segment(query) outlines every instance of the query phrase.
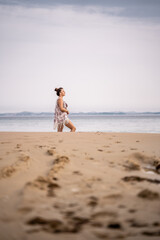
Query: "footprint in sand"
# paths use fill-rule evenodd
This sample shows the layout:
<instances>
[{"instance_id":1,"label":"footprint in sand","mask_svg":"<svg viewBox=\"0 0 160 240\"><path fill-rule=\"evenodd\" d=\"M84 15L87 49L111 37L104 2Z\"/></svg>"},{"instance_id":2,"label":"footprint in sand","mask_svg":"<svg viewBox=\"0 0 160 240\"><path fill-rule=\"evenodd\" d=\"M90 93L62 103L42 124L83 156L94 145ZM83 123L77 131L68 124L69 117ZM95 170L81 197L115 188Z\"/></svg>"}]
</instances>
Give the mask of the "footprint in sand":
<instances>
[{"instance_id":1,"label":"footprint in sand","mask_svg":"<svg viewBox=\"0 0 160 240\"><path fill-rule=\"evenodd\" d=\"M13 175L13 173L15 173L17 169L15 168L17 167L11 166L6 166L8 167L4 167L3 169L0 169L0 179L9 177Z\"/></svg>"},{"instance_id":2,"label":"footprint in sand","mask_svg":"<svg viewBox=\"0 0 160 240\"><path fill-rule=\"evenodd\" d=\"M50 170L48 174L49 177L54 177L55 174L58 173L59 170L63 168L64 168L64 167L67 162L68 164L70 160L69 159L67 156L58 156L55 160L54 158L53 166Z\"/></svg>"},{"instance_id":3,"label":"footprint in sand","mask_svg":"<svg viewBox=\"0 0 160 240\"><path fill-rule=\"evenodd\" d=\"M130 148L130 150L137 150L137 148Z\"/></svg>"},{"instance_id":4,"label":"footprint in sand","mask_svg":"<svg viewBox=\"0 0 160 240\"><path fill-rule=\"evenodd\" d=\"M96 150L102 152L104 150L100 149L98 149Z\"/></svg>"},{"instance_id":5,"label":"footprint in sand","mask_svg":"<svg viewBox=\"0 0 160 240\"><path fill-rule=\"evenodd\" d=\"M146 171L151 171L159 174L160 172L160 162L159 158L156 158L156 156L148 156L139 152L136 152L132 154L128 157L134 161L136 161L141 167L142 168Z\"/></svg>"},{"instance_id":6,"label":"footprint in sand","mask_svg":"<svg viewBox=\"0 0 160 240\"><path fill-rule=\"evenodd\" d=\"M46 145L38 145L39 149L40 148L46 147ZM37 146L37 145L36 144L36 146Z\"/></svg>"},{"instance_id":7,"label":"footprint in sand","mask_svg":"<svg viewBox=\"0 0 160 240\"><path fill-rule=\"evenodd\" d=\"M141 166L140 168L140 164L139 164L135 161L131 160L127 160L125 164L121 165L126 169L124 170L131 170L129 171L134 170L140 170Z\"/></svg>"},{"instance_id":8,"label":"footprint in sand","mask_svg":"<svg viewBox=\"0 0 160 240\"><path fill-rule=\"evenodd\" d=\"M154 222L152 225L152 226L159 227L160 227L160 222Z\"/></svg>"},{"instance_id":9,"label":"footprint in sand","mask_svg":"<svg viewBox=\"0 0 160 240\"><path fill-rule=\"evenodd\" d=\"M124 149L122 150L121 151L121 152L125 152L127 150Z\"/></svg>"},{"instance_id":10,"label":"footprint in sand","mask_svg":"<svg viewBox=\"0 0 160 240\"><path fill-rule=\"evenodd\" d=\"M37 188L37 189L46 191L46 195L50 197L56 196L55 195L55 194L54 190L58 188L60 188L60 186L51 179L47 177L39 176L33 181L29 182L27 182L25 186L25 192L26 190L26 189L30 189Z\"/></svg>"},{"instance_id":11,"label":"footprint in sand","mask_svg":"<svg viewBox=\"0 0 160 240\"><path fill-rule=\"evenodd\" d=\"M134 176L126 176L122 178L123 181L128 182L139 182L146 181L151 183L160 184L160 180L156 179L142 178L144 177Z\"/></svg>"},{"instance_id":12,"label":"footprint in sand","mask_svg":"<svg viewBox=\"0 0 160 240\"><path fill-rule=\"evenodd\" d=\"M116 141L115 143L122 143L120 141Z\"/></svg>"},{"instance_id":13,"label":"footprint in sand","mask_svg":"<svg viewBox=\"0 0 160 240\"><path fill-rule=\"evenodd\" d=\"M20 161L27 162L30 160L30 156L26 155L21 155L19 158Z\"/></svg>"},{"instance_id":14,"label":"footprint in sand","mask_svg":"<svg viewBox=\"0 0 160 240\"><path fill-rule=\"evenodd\" d=\"M148 236L160 236L160 230L156 230L158 231L143 231L142 234Z\"/></svg>"},{"instance_id":15,"label":"footprint in sand","mask_svg":"<svg viewBox=\"0 0 160 240\"><path fill-rule=\"evenodd\" d=\"M53 177L53 180L57 181L59 179L57 177Z\"/></svg>"},{"instance_id":16,"label":"footprint in sand","mask_svg":"<svg viewBox=\"0 0 160 240\"><path fill-rule=\"evenodd\" d=\"M31 226L39 225L40 229L38 230L44 230L48 232L65 232L64 230L65 228L64 223L60 220L55 218L51 219L46 219L46 218L39 216L35 216L37 217L34 217L26 222L26 224L33 225ZM29 233L30 231L32 232L30 228Z\"/></svg>"},{"instance_id":17,"label":"footprint in sand","mask_svg":"<svg viewBox=\"0 0 160 240\"><path fill-rule=\"evenodd\" d=\"M111 222L107 225L108 228L115 229L115 230L118 229L122 229L122 227L121 223L114 221L116 222L113 221Z\"/></svg>"},{"instance_id":18,"label":"footprint in sand","mask_svg":"<svg viewBox=\"0 0 160 240\"><path fill-rule=\"evenodd\" d=\"M3 167L5 168L0 169L0 179L10 177L16 172L19 170L23 169L23 166L26 166L27 163L27 167L30 160L30 157L27 155L22 155L18 158L20 159L18 160L13 164L9 166Z\"/></svg>"},{"instance_id":19,"label":"footprint in sand","mask_svg":"<svg viewBox=\"0 0 160 240\"><path fill-rule=\"evenodd\" d=\"M128 212L130 213L134 213L138 211L135 209L129 209Z\"/></svg>"},{"instance_id":20,"label":"footprint in sand","mask_svg":"<svg viewBox=\"0 0 160 240\"><path fill-rule=\"evenodd\" d=\"M154 200L157 199L155 200L159 199L159 193L157 192L152 191L148 189L143 189L145 190L140 191L137 196L144 199Z\"/></svg>"},{"instance_id":21,"label":"footprint in sand","mask_svg":"<svg viewBox=\"0 0 160 240\"><path fill-rule=\"evenodd\" d=\"M88 205L92 207L96 207L94 206L98 205L98 198L94 196L90 196L89 198Z\"/></svg>"},{"instance_id":22,"label":"footprint in sand","mask_svg":"<svg viewBox=\"0 0 160 240\"><path fill-rule=\"evenodd\" d=\"M159 161L156 165L156 169L157 173L160 173L160 163Z\"/></svg>"},{"instance_id":23,"label":"footprint in sand","mask_svg":"<svg viewBox=\"0 0 160 240\"><path fill-rule=\"evenodd\" d=\"M38 225L42 228L40 229L51 233L69 233L67 232L75 233L80 231L83 225L89 222L89 218L84 217L80 216L75 216L77 215L70 214L66 220L66 221L61 220L57 218L47 219L43 217L38 216L34 217L27 221L26 220L26 224L33 225L33 226Z\"/></svg>"},{"instance_id":24,"label":"footprint in sand","mask_svg":"<svg viewBox=\"0 0 160 240\"><path fill-rule=\"evenodd\" d=\"M48 149L47 152L48 155L54 155L55 154L55 150L53 149Z\"/></svg>"}]
</instances>

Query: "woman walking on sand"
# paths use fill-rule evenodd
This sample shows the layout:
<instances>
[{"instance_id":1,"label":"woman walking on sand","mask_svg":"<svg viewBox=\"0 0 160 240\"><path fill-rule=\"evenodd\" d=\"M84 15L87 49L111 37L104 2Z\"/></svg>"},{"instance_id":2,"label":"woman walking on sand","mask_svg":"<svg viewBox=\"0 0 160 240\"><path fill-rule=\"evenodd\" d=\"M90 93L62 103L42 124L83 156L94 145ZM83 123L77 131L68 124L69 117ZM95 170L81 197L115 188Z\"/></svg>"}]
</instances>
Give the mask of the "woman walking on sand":
<instances>
[{"instance_id":1,"label":"woman walking on sand","mask_svg":"<svg viewBox=\"0 0 160 240\"><path fill-rule=\"evenodd\" d=\"M68 113L69 115L69 111L67 110L68 104L63 100L63 96L65 96L65 92L63 88L61 87L59 88L55 88L55 90L57 93L58 98L56 102L54 118L54 129L58 128L57 129L57 132L62 132L63 130L64 125L71 129L70 133L71 132L75 132L76 130L76 128L70 120L67 115Z\"/></svg>"}]
</instances>

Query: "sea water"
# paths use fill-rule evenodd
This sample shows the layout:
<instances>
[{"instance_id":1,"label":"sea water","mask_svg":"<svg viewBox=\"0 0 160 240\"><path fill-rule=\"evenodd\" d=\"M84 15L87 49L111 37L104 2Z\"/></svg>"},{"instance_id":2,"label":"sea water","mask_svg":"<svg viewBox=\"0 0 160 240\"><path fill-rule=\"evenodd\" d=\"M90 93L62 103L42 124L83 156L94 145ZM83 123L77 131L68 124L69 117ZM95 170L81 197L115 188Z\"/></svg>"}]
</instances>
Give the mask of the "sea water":
<instances>
[{"instance_id":1,"label":"sea water","mask_svg":"<svg viewBox=\"0 0 160 240\"><path fill-rule=\"evenodd\" d=\"M147 114L141 115L135 114L129 115L102 115L95 114L91 115L68 115L69 118L75 126L77 132L122 132L146 133L160 133L160 115L153 114L145 115ZM53 120L54 116L45 117L41 117L25 116L26 117L19 116L21 117L0 117L0 131L15 132L57 132L57 130L53 129ZM65 126L64 127L63 132L68 132L71 130Z\"/></svg>"}]
</instances>

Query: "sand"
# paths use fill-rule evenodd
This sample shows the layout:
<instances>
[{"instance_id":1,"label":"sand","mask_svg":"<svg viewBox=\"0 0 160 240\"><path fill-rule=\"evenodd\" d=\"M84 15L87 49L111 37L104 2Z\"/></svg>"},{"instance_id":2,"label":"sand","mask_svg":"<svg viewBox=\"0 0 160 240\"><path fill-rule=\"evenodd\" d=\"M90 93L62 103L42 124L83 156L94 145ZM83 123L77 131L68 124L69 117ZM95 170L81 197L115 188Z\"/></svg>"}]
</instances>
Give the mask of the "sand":
<instances>
[{"instance_id":1,"label":"sand","mask_svg":"<svg viewBox=\"0 0 160 240\"><path fill-rule=\"evenodd\" d=\"M142 240L160 239L160 134L142 133L119 133L85 132L64 132L60 133L54 132L49 133L39 132L0 132L0 139L0 239L7 240L17 240L21 239L28 240L34 239L35 240L72 240L125 239L130 240L137 239Z\"/></svg>"}]
</instances>

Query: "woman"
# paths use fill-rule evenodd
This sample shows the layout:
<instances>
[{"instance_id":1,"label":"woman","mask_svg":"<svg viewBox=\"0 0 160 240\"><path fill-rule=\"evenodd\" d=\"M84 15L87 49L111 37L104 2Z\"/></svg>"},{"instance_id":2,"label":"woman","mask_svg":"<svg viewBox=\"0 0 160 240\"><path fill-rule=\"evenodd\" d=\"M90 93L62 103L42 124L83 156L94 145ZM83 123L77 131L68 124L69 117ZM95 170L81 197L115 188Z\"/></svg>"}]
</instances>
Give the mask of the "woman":
<instances>
[{"instance_id":1,"label":"woman","mask_svg":"<svg viewBox=\"0 0 160 240\"><path fill-rule=\"evenodd\" d=\"M59 88L55 88L56 93L57 91L57 96L59 96L56 102L54 118L54 129L58 128L57 129L57 132L62 132L63 130L64 125L71 129L71 132L75 132L76 130L75 126L73 124L68 117L67 114L69 114L69 111L67 110L68 104L64 101L63 100L63 96L65 96L65 92L63 88L61 87Z\"/></svg>"}]
</instances>

